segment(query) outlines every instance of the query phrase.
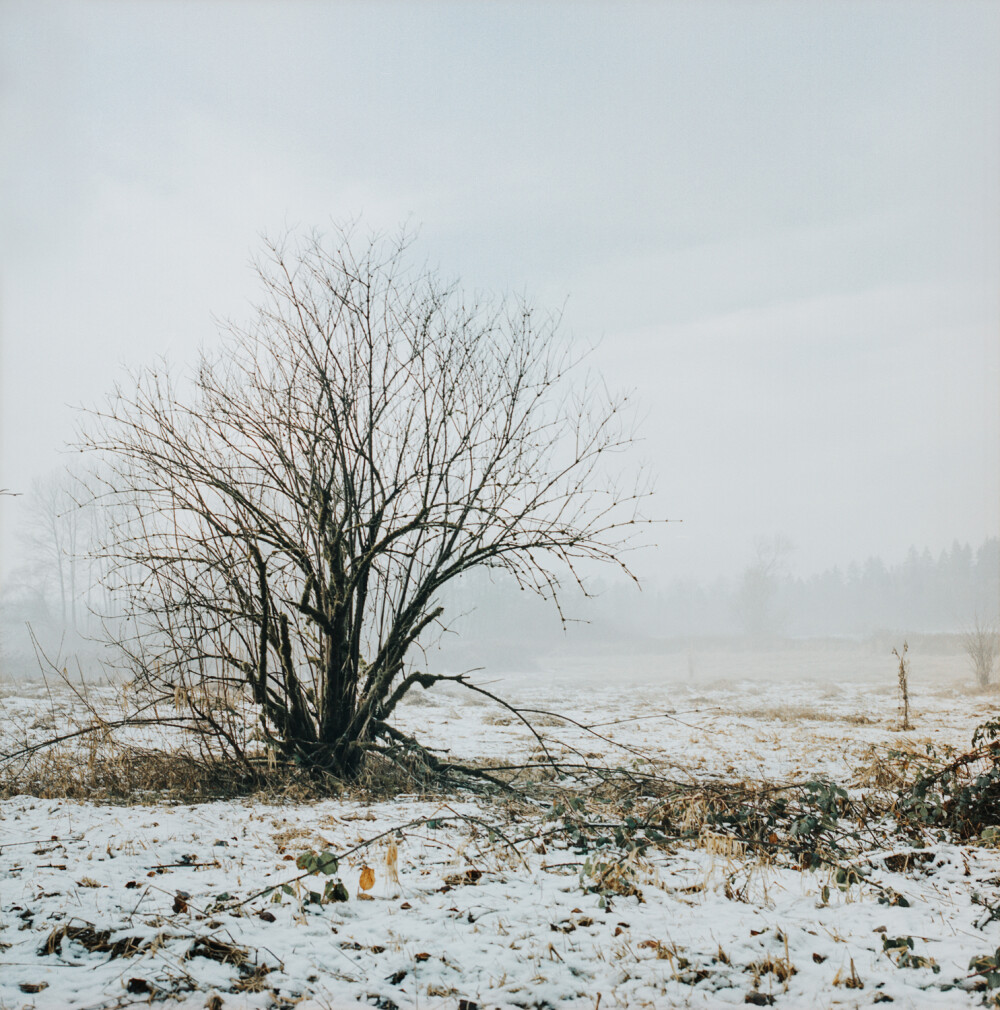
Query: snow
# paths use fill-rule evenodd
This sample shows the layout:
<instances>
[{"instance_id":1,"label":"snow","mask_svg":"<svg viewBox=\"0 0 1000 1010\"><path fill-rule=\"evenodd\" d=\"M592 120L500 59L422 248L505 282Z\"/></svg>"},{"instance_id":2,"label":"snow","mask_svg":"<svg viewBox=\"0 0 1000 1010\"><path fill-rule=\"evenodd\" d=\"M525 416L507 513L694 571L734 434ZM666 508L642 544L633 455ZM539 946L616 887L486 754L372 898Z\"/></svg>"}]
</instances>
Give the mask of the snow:
<instances>
[{"instance_id":1,"label":"snow","mask_svg":"<svg viewBox=\"0 0 1000 1010\"><path fill-rule=\"evenodd\" d=\"M968 960L1000 946L1000 921L987 922L973 894L993 902L1000 882L1000 852L990 846L933 841L908 870L893 873L874 852L870 880L841 891L829 875L739 857L704 838L651 851L631 866L639 896L592 894L580 855L564 840L530 840L551 826L544 810L461 796L410 796L367 804L355 798L268 805L249 800L186 805L115 806L22 796L0 802L0 1007L113 1008L172 998L171 1006L199 1008L215 993L224 1008L383 1006L433 1008L744 1006L749 994L783 1007L867 1007L883 1001L914 1008L980 1006ZM644 676L614 681L522 677L491 687L525 706L563 712L584 723L601 722L606 742L552 719L542 729L551 744L630 761L638 748L684 776L784 780L824 774L847 785L871 756L890 746L963 746L994 702L966 692L960 677L914 683L916 731L904 738L898 731L890 668L882 684L861 680L822 685L796 678L689 684ZM505 711L451 689L402 707L398 722L458 758L527 755L536 743ZM340 864L349 901L322 905L304 900L323 883L316 877L246 900L300 874L294 859L307 850L343 851L377 838ZM913 937L912 954L931 959L938 968L897 966L900 951L883 949L886 938ZM244 968L199 955L206 937L246 955ZM101 930L109 930L104 947L131 936L139 949L128 957L86 947ZM876 882L905 895L909 907L880 905ZM39 705L26 688L4 699L9 711ZM518 842L516 852L482 827L485 822ZM359 890L362 867L374 869L374 887ZM258 976L262 991L233 991ZM392 874L392 842L398 847L398 883ZM49 937L68 926L55 951ZM437 822L392 831L428 817ZM727 881L743 893L727 898Z\"/></svg>"}]
</instances>

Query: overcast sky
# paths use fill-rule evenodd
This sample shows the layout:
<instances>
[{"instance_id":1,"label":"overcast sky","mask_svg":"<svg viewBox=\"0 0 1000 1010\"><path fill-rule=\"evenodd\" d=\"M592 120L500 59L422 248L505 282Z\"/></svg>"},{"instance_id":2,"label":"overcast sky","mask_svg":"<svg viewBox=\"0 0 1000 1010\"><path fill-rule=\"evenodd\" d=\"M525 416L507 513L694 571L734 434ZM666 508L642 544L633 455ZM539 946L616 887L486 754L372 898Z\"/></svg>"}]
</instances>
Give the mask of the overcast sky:
<instances>
[{"instance_id":1,"label":"overcast sky","mask_svg":"<svg viewBox=\"0 0 1000 1010\"><path fill-rule=\"evenodd\" d=\"M455 3L135 2L55 4L1 2L0 346L2 353L0 486L18 490L65 461L57 450L73 434L73 404L99 401L124 364L138 365L164 354L181 366L216 337L212 315L240 317L256 291L247 264L261 233L358 217L373 227L419 227L419 253L474 288L528 292L539 304L565 308L565 325L583 340L603 340L594 360L616 385L634 388L643 411L641 454L657 479L656 512L685 522L665 529L638 568L657 576L735 574L750 560L755 535L781 532L796 545L791 567L802 574L876 553L898 561L911 543L939 550L956 538L977 543L1000 528L1000 3ZM11 557L18 506L5 499L4 556Z\"/></svg>"}]
</instances>

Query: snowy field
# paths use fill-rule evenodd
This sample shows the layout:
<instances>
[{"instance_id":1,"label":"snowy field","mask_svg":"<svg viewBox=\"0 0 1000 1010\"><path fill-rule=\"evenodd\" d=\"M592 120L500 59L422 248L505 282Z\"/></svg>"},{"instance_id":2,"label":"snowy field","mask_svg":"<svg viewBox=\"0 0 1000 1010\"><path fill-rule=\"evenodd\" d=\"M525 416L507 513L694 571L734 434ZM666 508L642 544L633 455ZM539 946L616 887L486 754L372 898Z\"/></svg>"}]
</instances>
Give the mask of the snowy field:
<instances>
[{"instance_id":1,"label":"snowy field","mask_svg":"<svg viewBox=\"0 0 1000 1010\"><path fill-rule=\"evenodd\" d=\"M766 1005L793 1008L864 1007L891 1001L902 1007L983 1006L983 979L969 970L969 961L1000 946L1000 923L983 912L1000 894L1000 850L978 843L958 845L931 837L867 853L865 880L840 889L831 871L801 871L785 860L750 859L709 831L651 848L618 868L617 887L597 889L594 865L560 832L547 805L492 801L460 793L365 803L356 798L268 805L248 800L186 805L103 805L20 796L0 802L0 1007L115 1008L136 1005L231 1008L376 1006L381 1008L708 1007ZM749 658L731 654L618 665L601 677L567 668L479 682L524 707L568 715L590 731L537 712L533 717L547 747L559 757L659 770L679 781L797 781L825 776L862 795L890 751L968 746L973 727L998 709L994 695L975 693L959 656L915 658L912 681L914 731L901 733L892 657L798 652ZM414 699L400 710L398 724L456 760L528 760L539 742L509 711L450 686ZM6 727L30 720L41 735L72 720L73 698L38 684L5 686ZM317 902L309 895L335 876L302 876L295 859L328 850L338 854L348 901ZM879 902L887 891L904 896L908 905Z\"/></svg>"}]
</instances>

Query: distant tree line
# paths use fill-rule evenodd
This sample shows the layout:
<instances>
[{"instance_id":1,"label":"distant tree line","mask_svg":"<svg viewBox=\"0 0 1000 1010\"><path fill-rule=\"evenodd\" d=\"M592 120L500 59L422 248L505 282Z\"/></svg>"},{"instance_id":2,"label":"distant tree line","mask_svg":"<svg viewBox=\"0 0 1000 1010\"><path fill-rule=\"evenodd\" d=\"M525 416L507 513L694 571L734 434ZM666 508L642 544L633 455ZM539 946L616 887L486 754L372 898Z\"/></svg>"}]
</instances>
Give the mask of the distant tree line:
<instances>
[{"instance_id":1,"label":"distant tree line","mask_svg":"<svg viewBox=\"0 0 1000 1010\"><path fill-rule=\"evenodd\" d=\"M781 555L789 550L779 537L757 543L754 559L737 579L681 579L662 585L648 582L640 593L635 585L624 582L592 584L592 598L572 597L563 608L570 621L563 630L555 613L546 611L510 584L482 573L458 586L452 610L465 613L441 644L452 663L495 663L501 666L530 668L554 650L581 652L594 646L627 650L655 649L658 643L695 638L730 638L763 645L789 639L827 637L864 638L881 633L963 633L979 618L994 622L1000 612L1000 539L988 538L976 549L958 542L935 557L928 549L911 548L904 560L891 565L876 557L802 578L782 570Z\"/></svg>"},{"instance_id":2,"label":"distant tree line","mask_svg":"<svg viewBox=\"0 0 1000 1010\"><path fill-rule=\"evenodd\" d=\"M877 556L802 578L790 574L785 563L793 548L782 537L759 538L744 570L737 578L648 580L640 590L633 581L589 581L589 598L573 587L564 589L562 615L502 573L478 570L462 577L442 594L448 629L428 650L426 665L452 668L531 669L553 653L584 654L591 650L655 650L665 642L696 638L726 638L764 645L781 640L824 637L866 638L880 633L965 632L979 619L995 623L1000 615L1000 538L987 538L977 547L956 541L938 554L912 546L904 559L892 564ZM20 564L8 570L0 591L0 646L3 650L2 672L12 676L37 670L27 626L48 651L96 658L103 625L96 613L108 614L110 602L98 579L102 563L88 555L100 534L97 514L77 504L72 477L57 475L38 482L18 500L22 547Z\"/></svg>"},{"instance_id":3,"label":"distant tree line","mask_svg":"<svg viewBox=\"0 0 1000 1010\"><path fill-rule=\"evenodd\" d=\"M928 548L911 547L903 560L891 565L876 556L802 578L783 571L766 571L770 559L756 559L736 581L721 579L708 583L681 580L654 592L662 635L669 637L691 635L741 635L752 638L845 636L864 637L881 631L926 632L963 632L978 615L995 620L1000 612L1000 539L988 538L977 548L957 542L935 557Z\"/></svg>"},{"instance_id":4,"label":"distant tree line","mask_svg":"<svg viewBox=\"0 0 1000 1010\"><path fill-rule=\"evenodd\" d=\"M936 559L926 547L921 553L912 546L903 562L888 567L879 557L869 558L863 565L852 563L844 570L834 568L807 579L786 580L781 587L782 603L789 611L788 634L807 636L834 634L865 635L885 628L931 632L960 632L978 615L996 618L1000 607L1000 539L988 538L976 549L955 540L950 550L942 550Z\"/></svg>"}]
</instances>

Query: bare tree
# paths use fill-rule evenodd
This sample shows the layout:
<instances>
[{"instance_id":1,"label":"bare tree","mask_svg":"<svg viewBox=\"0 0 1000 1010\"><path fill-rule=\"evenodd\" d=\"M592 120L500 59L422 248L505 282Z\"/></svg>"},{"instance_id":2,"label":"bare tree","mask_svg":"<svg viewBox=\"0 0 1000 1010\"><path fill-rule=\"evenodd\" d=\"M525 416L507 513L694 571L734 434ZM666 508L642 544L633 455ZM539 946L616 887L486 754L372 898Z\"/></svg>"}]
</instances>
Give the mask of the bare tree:
<instances>
[{"instance_id":1,"label":"bare tree","mask_svg":"<svg viewBox=\"0 0 1000 1010\"><path fill-rule=\"evenodd\" d=\"M973 668L977 683L981 687L987 687L993 680L993 672L1000 654L1000 635L995 624L982 620L977 614L972 628L964 632L962 638L963 646Z\"/></svg>"},{"instance_id":2,"label":"bare tree","mask_svg":"<svg viewBox=\"0 0 1000 1010\"><path fill-rule=\"evenodd\" d=\"M573 386L579 359L552 319L519 302L467 300L458 289L406 264L407 240L356 239L348 230L329 243L319 236L268 244L257 270L264 294L250 325L226 325L221 353L203 356L188 389L153 369L134 376L95 417L85 441L109 466L106 493L130 510L106 549L132 630L121 641L145 683L184 693L193 687L245 692L271 749L288 759L346 776L356 773L366 751L412 744L388 720L406 691L444 678L417 669L413 660L430 629L441 622L440 589L465 571L482 566L505 569L524 587L557 601L561 578L579 579L580 562L617 562L634 535L644 490L609 479L605 460L630 441L622 422L623 405L592 380Z\"/></svg>"},{"instance_id":3,"label":"bare tree","mask_svg":"<svg viewBox=\"0 0 1000 1010\"><path fill-rule=\"evenodd\" d=\"M26 502L27 517L24 526L23 540L28 553L28 564L35 573L40 584L47 586L51 583L57 597L62 629L66 631L78 631L87 590L85 569L89 568L88 550L90 545L86 542L87 522L80 504L76 477L70 470L60 470L33 481Z\"/></svg>"},{"instance_id":4,"label":"bare tree","mask_svg":"<svg viewBox=\"0 0 1000 1010\"><path fill-rule=\"evenodd\" d=\"M793 550L792 542L782 534L770 536L758 536L754 543L754 560L743 572L736 594L736 607L748 637L754 640L761 640L777 631L782 620L775 607L780 578L784 571L786 560Z\"/></svg>"}]
</instances>

